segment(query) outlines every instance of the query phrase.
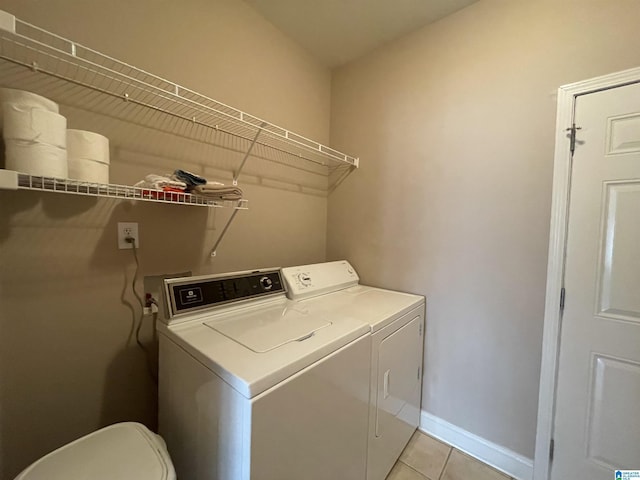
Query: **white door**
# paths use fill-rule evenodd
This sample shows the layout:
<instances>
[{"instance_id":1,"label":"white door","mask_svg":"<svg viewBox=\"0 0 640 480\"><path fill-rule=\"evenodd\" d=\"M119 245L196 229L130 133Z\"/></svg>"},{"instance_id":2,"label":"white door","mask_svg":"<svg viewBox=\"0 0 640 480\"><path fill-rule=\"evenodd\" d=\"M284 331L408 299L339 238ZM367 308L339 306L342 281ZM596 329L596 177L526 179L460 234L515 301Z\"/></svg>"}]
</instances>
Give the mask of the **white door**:
<instances>
[{"instance_id":1,"label":"white door","mask_svg":"<svg viewBox=\"0 0 640 480\"><path fill-rule=\"evenodd\" d=\"M577 97L575 124L580 128L573 160L564 287L566 292L562 321L554 435L554 454L551 473L552 480L612 480L616 469L640 469L640 83Z\"/></svg>"}]
</instances>

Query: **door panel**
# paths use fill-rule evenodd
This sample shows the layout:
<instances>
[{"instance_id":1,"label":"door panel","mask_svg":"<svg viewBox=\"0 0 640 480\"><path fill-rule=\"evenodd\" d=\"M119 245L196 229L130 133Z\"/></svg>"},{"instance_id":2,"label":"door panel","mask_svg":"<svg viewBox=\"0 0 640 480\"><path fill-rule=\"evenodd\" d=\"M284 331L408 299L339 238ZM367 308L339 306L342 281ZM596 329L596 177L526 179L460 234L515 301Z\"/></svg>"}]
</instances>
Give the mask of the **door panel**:
<instances>
[{"instance_id":1,"label":"door panel","mask_svg":"<svg viewBox=\"0 0 640 480\"><path fill-rule=\"evenodd\" d=\"M566 293L562 320L554 434L555 451L551 467L551 480L581 479L606 480L613 478L615 469L640 469L640 85L634 84L577 97L574 123L581 128L573 158L564 285Z\"/></svg>"},{"instance_id":2,"label":"door panel","mask_svg":"<svg viewBox=\"0 0 640 480\"><path fill-rule=\"evenodd\" d=\"M640 443L640 429L626 428L624 424L620 424L620 419L628 419L633 420L640 418L640 364L621 359L597 355L593 355L593 374L590 401L591 405L590 422L588 429L588 446L589 458L611 471L615 470L637 454L637 447ZM632 392L632 394L622 394L625 392ZM616 438L615 443L609 440Z\"/></svg>"},{"instance_id":3,"label":"door panel","mask_svg":"<svg viewBox=\"0 0 640 480\"><path fill-rule=\"evenodd\" d=\"M630 115L616 116L609 118L607 122L607 143L608 149L607 154L635 153L640 152L640 140L638 133L640 130L640 114L635 113Z\"/></svg>"},{"instance_id":4,"label":"door panel","mask_svg":"<svg viewBox=\"0 0 640 480\"><path fill-rule=\"evenodd\" d=\"M604 239L602 239L601 260L599 315L611 318L617 318L632 321L640 321L640 296L638 292L640 281L640 181L619 183L615 182L605 182L606 196L606 202L603 209L604 215Z\"/></svg>"}]
</instances>

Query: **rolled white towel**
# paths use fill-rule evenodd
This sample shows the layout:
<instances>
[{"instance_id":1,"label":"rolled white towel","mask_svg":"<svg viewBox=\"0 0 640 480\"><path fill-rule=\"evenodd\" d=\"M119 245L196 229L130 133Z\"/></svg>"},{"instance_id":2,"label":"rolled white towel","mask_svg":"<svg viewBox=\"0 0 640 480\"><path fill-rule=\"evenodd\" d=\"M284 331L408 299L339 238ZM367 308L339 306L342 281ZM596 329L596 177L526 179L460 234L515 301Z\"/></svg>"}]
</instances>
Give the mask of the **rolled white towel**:
<instances>
[{"instance_id":1,"label":"rolled white towel","mask_svg":"<svg viewBox=\"0 0 640 480\"><path fill-rule=\"evenodd\" d=\"M46 98L28 91L6 88L0 88L0 131L3 131L3 116L2 111L6 102L19 105L23 108L35 109L59 114L59 109L58 104Z\"/></svg>"}]
</instances>

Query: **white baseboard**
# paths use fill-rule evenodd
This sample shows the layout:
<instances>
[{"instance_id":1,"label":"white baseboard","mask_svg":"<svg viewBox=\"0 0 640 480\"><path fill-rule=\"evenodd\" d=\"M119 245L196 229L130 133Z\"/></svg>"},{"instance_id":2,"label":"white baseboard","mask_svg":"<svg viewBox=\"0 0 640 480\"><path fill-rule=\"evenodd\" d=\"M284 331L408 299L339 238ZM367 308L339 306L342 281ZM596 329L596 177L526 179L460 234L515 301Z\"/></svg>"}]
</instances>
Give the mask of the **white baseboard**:
<instances>
[{"instance_id":1,"label":"white baseboard","mask_svg":"<svg viewBox=\"0 0 640 480\"><path fill-rule=\"evenodd\" d=\"M420 430L464 452L518 480L531 480L533 476L533 461L530 459L460 428L423 410L421 413Z\"/></svg>"}]
</instances>

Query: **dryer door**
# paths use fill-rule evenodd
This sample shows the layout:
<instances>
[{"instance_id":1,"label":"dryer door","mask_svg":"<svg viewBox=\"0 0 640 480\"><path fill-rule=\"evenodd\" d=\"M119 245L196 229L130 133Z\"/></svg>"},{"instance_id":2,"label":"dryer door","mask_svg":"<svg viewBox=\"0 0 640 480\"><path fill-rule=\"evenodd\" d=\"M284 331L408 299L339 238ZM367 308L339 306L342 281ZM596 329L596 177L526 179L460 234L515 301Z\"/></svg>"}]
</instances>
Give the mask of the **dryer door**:
<instances>
[{"instance_id":1,"label":"dryer door","mask_svg":"<svg viewBox=\"0 0 640 480\"><path fill-rule=\"evenodd\" d=\"M370 431L367 479L372 480L383 480L408 442L418 425L420 416L421 385L424 317L421 313L416 316L415 311L409 314L414 318L382 340L379 345L375 398L373 397L375 413L372 418L375 428ZM379 333L384 335L384 330Z\"/></svg>"},{"instance_id":2,"label":"dryer door","mask_svg":"<svg viewBox=\"0 0 640 480\"><path fill-rule=\"evenodd\" d=\"M376 436L380 437L395 428L406 428L403 424L411 426L413 432L419 423L420 409L422 350L422 317L416 317L410 322L383 340L380 345L379 355L377 405Z\"/></svg>"}]
</instances>

